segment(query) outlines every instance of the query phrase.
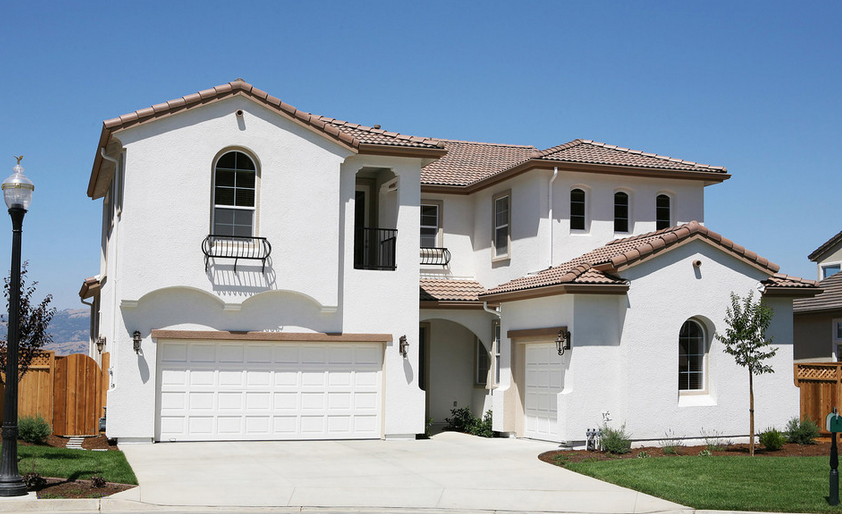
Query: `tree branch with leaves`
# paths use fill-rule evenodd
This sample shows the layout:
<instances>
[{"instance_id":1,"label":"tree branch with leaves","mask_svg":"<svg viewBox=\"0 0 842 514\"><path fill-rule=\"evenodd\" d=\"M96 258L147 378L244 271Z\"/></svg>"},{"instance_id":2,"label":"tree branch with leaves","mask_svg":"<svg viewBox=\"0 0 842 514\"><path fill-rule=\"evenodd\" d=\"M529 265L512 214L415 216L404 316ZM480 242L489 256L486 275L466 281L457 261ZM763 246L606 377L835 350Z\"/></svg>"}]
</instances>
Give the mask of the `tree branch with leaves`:
<instances>
[{"instance_id":1,"label":"tree branch with leaves","mask_svg":"<svg viewBox=\"0 0 842 514\"><path fill-rule=\"evenodd\" d=\"M774 369L763 361L776 355L778 348L771 347L772 337L766 338L765 333L771 322L773 315L773 310L760 301L753 302L753 292L749 293L744 299L731 292L731 306L727 308L725 321L727 325L724 335L719 333L716 338L725 345L725 352L734 356L736 364L748 369L749 373L750 415L750 454L754 456L755 444L754 401L754 376L766 373L774 373Z\"/></svg>"},{"instance_id":2,"label":"tree branch with leaves","mask_svg":"<svg viewBox=\"0 0 842 514\"><path fill-rule=\"evenodd\" d=\"M49 325L56 312L56 308L51 308L52 295L48 294L40 303L35 303L32 298L38 282L34 282L30 285L26 286L26 278L28 262L24 262L21 270L20 291L20 307L18 357L18 378L21 379L27 372L33 360L42 350L44 346L52 342L52 337L48 332ZM6 370L8 337L0 340L0 370ZM6 312L8 313L8 305L10 290L10 279L8 276L5 280L4 290L7 306ZM4 314L0 319L8 327L8 319Z\"/></svg>"}]
</instances>

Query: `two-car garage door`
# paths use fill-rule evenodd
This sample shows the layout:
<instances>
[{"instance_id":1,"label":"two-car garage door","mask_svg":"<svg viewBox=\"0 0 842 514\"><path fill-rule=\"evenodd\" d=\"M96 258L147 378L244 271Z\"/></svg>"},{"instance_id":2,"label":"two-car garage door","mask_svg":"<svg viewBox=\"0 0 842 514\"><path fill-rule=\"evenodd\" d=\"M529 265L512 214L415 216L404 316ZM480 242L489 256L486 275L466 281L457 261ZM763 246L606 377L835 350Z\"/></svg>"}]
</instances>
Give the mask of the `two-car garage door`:
<instances>
[{"instance_id":1,"label":"two-car garage door","mask_svg":"<svg viewBox=\"0 0 842 514\"><path fill-rule=\"evenodd\" d=\"M158 340L158 408L157 441L341 439L379 438L381 434L382 368L383 346L378 343L271 342Z\"/></svg>"}]
</instances>

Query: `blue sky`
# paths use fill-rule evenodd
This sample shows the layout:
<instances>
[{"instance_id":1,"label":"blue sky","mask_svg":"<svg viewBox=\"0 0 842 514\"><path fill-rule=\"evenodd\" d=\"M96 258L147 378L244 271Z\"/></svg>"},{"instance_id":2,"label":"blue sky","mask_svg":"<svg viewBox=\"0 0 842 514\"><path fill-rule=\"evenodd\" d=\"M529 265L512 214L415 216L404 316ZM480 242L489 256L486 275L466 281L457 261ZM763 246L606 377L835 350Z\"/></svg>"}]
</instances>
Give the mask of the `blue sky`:
<instances>
[{"instance_id":1,"label":"blue sky","mask_svg":"<svg viewBox=\"0 0 842 514\"><path fill-rule=\"evenodd\" d=\"M208 1L83 2L5 2L0 12L6 22L0 34L0 96L0 174L10 175L17 154L37 189L25 221L23 254L42 293L52 293L59 308L81 308L77 294L83 278L98 274L101 202L87 199L86 188L103 120L240 78L303 110L408 134L467 140L535 145L544 149L579 137L729 168L732 179L706 189L706 226L781 265L781 272L815 279L816 269L805 256L842 229L838 220L840 163L837 156L842 138L842 2L709 1L703 2L454 2L228 2ZM0 223L0 269L8 269L12 225Z\"/></svg>"}]
</instances>

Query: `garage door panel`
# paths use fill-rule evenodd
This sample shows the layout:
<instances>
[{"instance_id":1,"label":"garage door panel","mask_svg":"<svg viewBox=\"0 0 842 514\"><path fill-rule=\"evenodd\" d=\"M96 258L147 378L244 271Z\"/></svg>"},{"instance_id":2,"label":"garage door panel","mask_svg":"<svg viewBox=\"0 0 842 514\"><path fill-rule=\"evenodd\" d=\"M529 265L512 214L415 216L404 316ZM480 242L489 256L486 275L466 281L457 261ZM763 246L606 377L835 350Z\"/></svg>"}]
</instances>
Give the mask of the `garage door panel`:
<instances>
[{"instance_id":1,"label":"garage door panel","mask_svg":"<svg viewBox=\"0 0 842 514\"><path fill-rule=\"evenodd\" d=\"M377 438L380 434L382 346L376 343L356 343L345 345L314 343L299 343L171 342L162 341L160 346L159 381L159 440L274 439Z\"/></svg>"},{"instance_id":2,"label":"garage door panel","mask_svg":"<svg viewBox=\"0 0 842 514\"><path fill-rule=\"evenodd\" d=\"M561 360L557 354L554 343L541 343L539 344L527 344L525 348L525 382L524 405L524 432L527 437L554 441L558 439L557 399L562 387L563 372Z\"/></svg>"}]
</instances>

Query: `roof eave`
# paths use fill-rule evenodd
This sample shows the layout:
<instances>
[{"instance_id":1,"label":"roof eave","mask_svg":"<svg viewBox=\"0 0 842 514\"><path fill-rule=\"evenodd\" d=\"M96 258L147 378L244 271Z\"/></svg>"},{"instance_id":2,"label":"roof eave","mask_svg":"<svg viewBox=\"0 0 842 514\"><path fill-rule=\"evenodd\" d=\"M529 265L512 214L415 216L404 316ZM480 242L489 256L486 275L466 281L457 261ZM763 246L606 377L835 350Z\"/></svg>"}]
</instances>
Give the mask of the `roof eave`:
<instances>
[{"instance_id":1,"label":"roof eave","mask_svg":"<svg viewBox=\"0 0 842 514\"><path fill-rule=\"evenodd\" d=\"M796 287L774 286L765 286L762 296L767 297L779 297L802 298L806 298L813 297L823 292L823 289L818 287Z\"/></svg>"},{"instance_id":2,"label":"roof eave","mask_svg":"<svg viewBox=\"0 0 842 514\"><path fill-rule=\"evenodd\" d=\"M483 302L471 300L472 301L456 300L421 300L419 304L421 309L468 309L481 310L483 307Z\"/></svg>"},{"instance_id":3,"label":"roof eave","mask_svg":"<svg viewBox=\"0 0 842 514\"><path fill-rule=\"evenodd\" d=\"M431 158L437 159L447 154L447 149L441 148L405 147L392 145L365 143L359 143L358 152L361 154L406 157Z\"/></svg>"},{"instance_id":4,"label":"roof eave","mask_svg":"<svg viewBox=\"0 0 842 514\"><path fill-rule=\"evenodd\" d=\"M619 295L626 294L629 289L629 284L568 284L558 284L527 289L480 295L480 301L494 302L517 301L543 297L567 294L606 294Z\"/></svg>"}]
</instances>

